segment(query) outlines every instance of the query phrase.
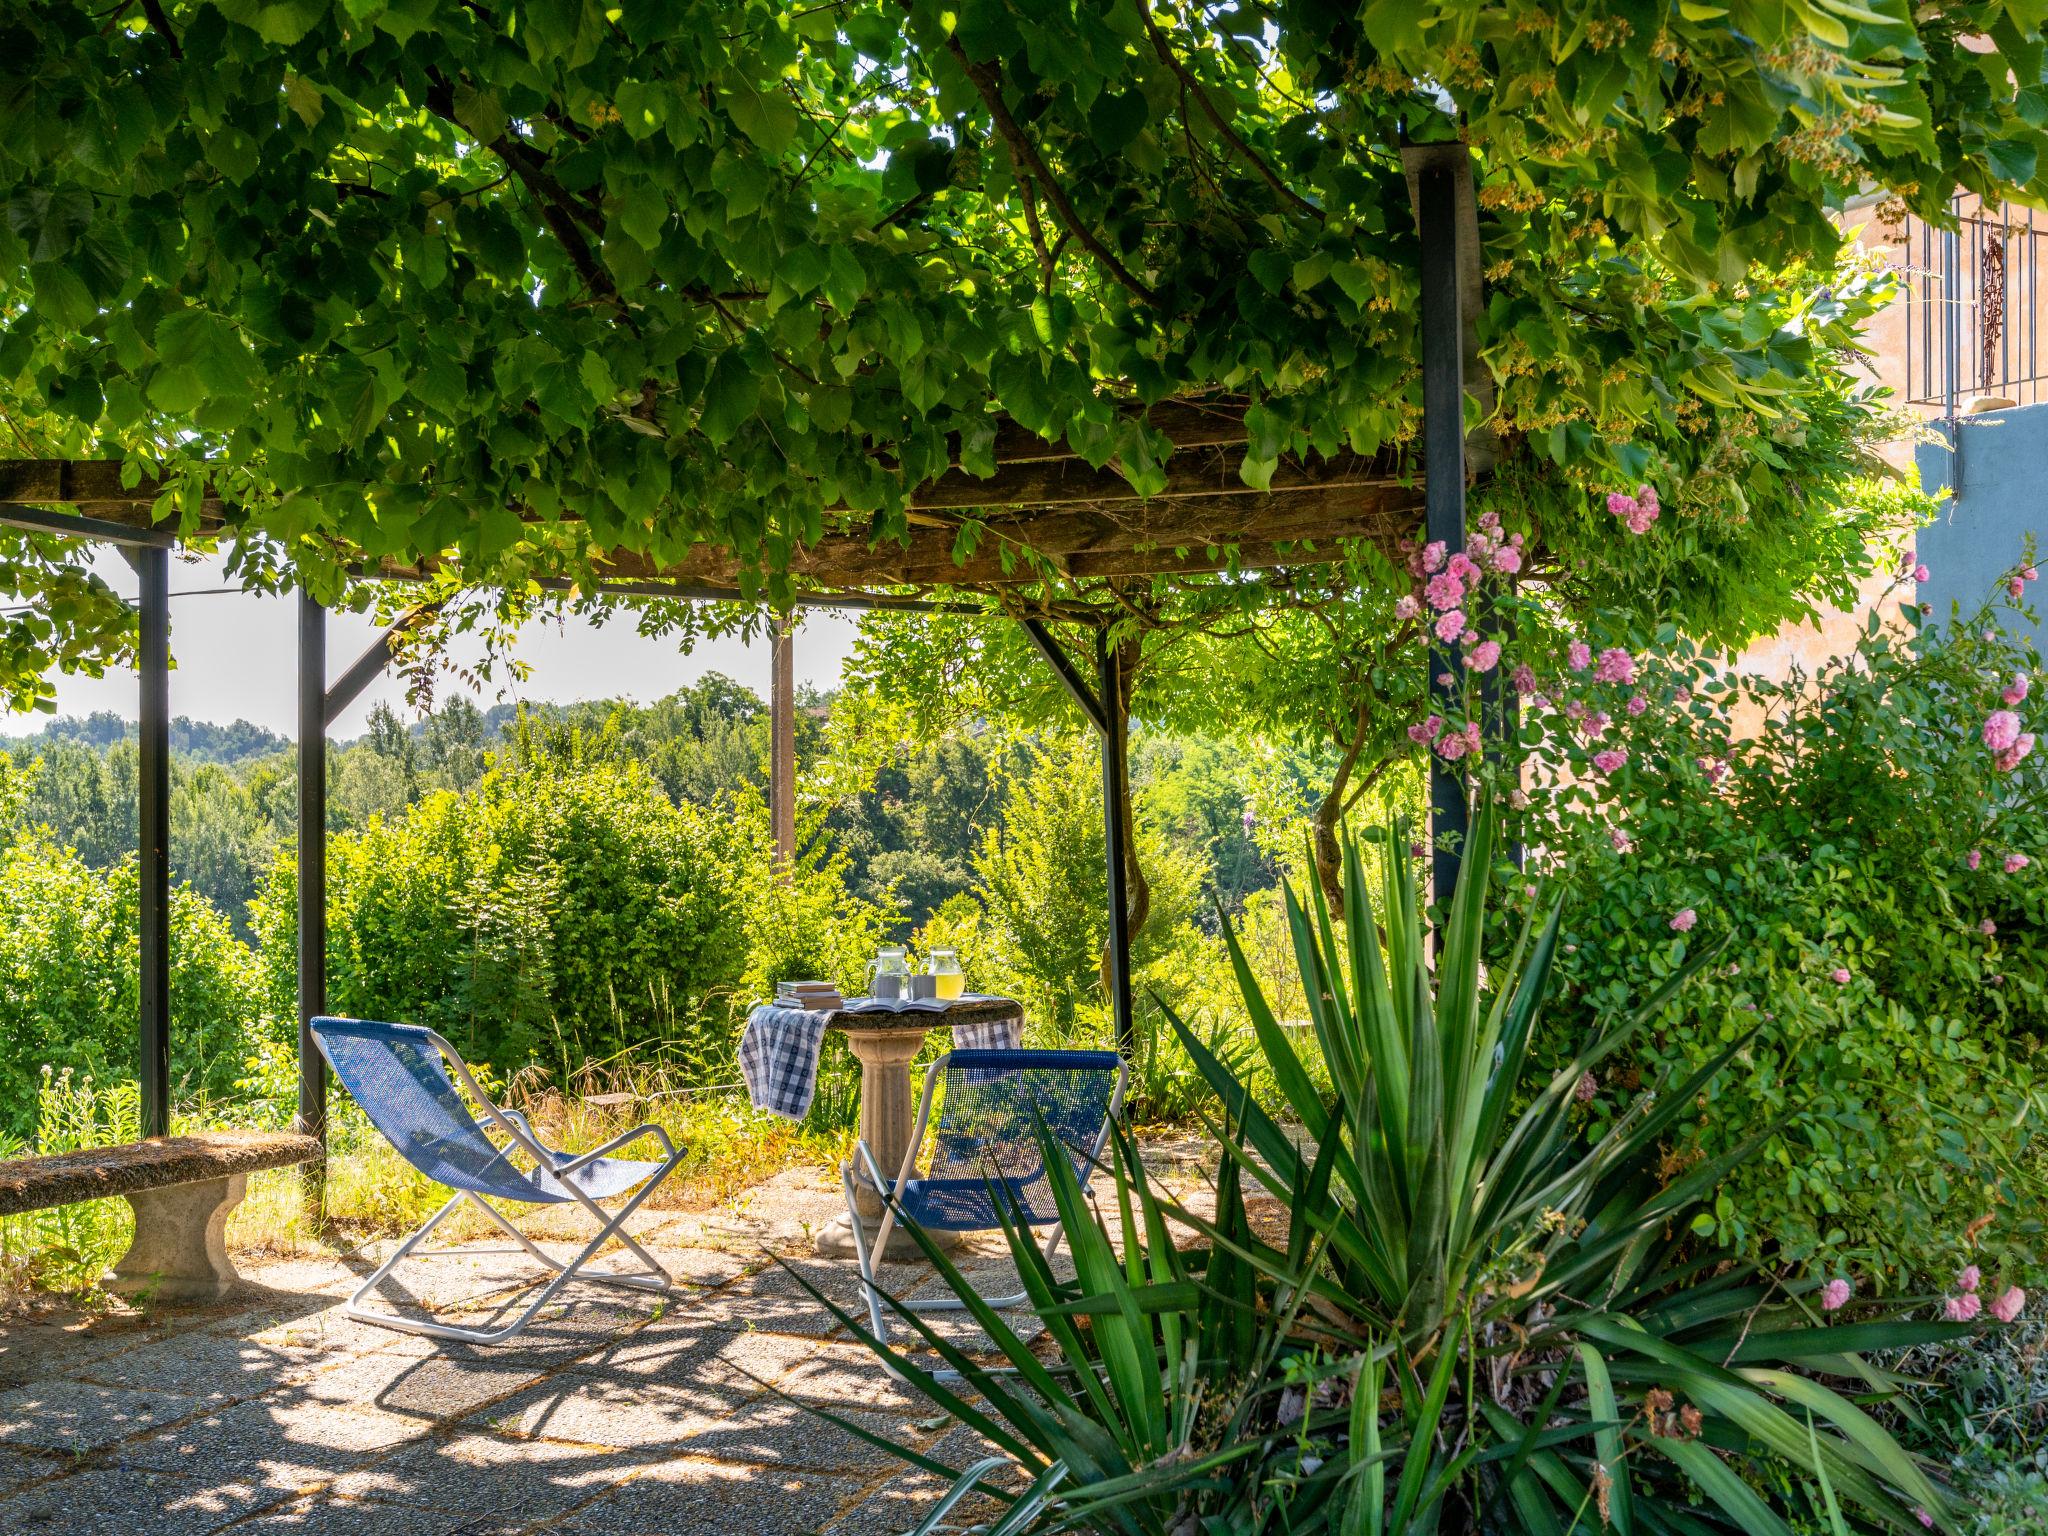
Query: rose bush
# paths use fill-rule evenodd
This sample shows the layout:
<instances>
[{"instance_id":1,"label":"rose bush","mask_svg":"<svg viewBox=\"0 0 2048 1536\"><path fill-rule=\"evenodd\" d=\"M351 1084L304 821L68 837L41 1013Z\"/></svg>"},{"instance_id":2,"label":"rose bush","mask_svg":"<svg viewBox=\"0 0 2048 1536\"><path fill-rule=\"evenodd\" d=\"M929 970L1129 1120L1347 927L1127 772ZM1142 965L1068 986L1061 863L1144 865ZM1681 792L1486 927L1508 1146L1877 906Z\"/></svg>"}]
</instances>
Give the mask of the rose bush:
<instances>
[{"instance_id":1,"label":"rose bush","mask_svg":"<svg viewBox=\"0 0 2048 1536\"><path fill-rule=\"evenodd\" d=\"M1519 649L1510 680L1521 707L1518 762L1491 760L1482 775L1514 774L1529 870L1496 872L1532 907L1569 887L1559 1003L1583 1031L1634 1006L1702 946L1733 936L1728 961L1665 1012L1631 1059L1610 1064L1585 1104L1595 1125L1616 1112L1643 1079L1703 1058L1755 1025L1758 1035L1670 1138L1673 1167L1717 1156L1762 1125L1772 1134L1694 1220L1699 1231L1755 1254L1766 1250L1892 1289L1949 1275L1973 1260L2017 1285L2041 1274L2043 1059L2048 1020L2042 809L2048 771L2034 750L2039 656L1999 625L2000 605L1931 629L1915 603L1881 602L1853 650L1810 673L1758 678L1671 632L1556 634L1553 614L1522 613L1524 632L1547 637ZM1470 723L1449 718L1417 727L1444 757L1471 758ZM1998 605L2024 602L2036 573L2029 561L2000 583ZM1926 571L1910 550L1898 565L1901 583ZM1640 496L1621 499L1616 516L1642 518Z\"/></svg>"}]
</instances>

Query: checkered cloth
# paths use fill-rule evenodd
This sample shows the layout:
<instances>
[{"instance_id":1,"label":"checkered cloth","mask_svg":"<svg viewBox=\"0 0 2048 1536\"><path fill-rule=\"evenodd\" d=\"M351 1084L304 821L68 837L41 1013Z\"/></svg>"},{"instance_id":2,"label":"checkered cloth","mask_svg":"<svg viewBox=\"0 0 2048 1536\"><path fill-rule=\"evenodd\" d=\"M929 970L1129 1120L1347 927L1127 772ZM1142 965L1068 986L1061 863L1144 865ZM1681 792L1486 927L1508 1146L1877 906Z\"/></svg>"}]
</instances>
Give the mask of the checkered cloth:
<instances>
[{"instance_id":1,"label":"checkered cloth","mask_svg":"<svg viewBox=\"0 0 2048 1536\"><path fill-rule=\"evenodd\" d=\"M818 1062L828 1015L822 1012L764 1004L751 1010L738 1050L739 1065L754 1107L795 1121L806 1116L815 1095ZM1010 1049L1020 1044L1021 1015L952 1026L955 1049Z\"/></svg>"}]
</instances>

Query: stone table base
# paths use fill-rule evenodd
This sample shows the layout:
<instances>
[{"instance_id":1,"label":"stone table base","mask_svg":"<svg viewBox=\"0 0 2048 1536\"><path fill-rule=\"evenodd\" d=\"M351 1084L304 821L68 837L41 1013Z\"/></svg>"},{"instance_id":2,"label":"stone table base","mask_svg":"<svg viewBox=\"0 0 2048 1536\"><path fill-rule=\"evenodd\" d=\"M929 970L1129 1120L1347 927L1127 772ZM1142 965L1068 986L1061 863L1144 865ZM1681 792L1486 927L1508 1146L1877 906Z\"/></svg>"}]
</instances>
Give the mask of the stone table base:
<instances>
[{"instance_id":1,"label":"stone table base","mask_svg":"<svg viewBox=\"0 0 2048 1536\"><path fill-rule=\"evenodd\" d=\"M857 1260L858 1254L855 1246L850 1218L842 1213L819 1229L814 1239L814 1251L820 1258ZM878 1257L884 1262L915 1262L922 1259L923 1252L900 1222L892 1227L886 1251ZM965 1234L948 1231L932 1231L927 1234L941 1252L951 1252L961 1244ZM863 1222L870 1244L879 1226L878 1218Z\"/></svg>"}]
</instances>

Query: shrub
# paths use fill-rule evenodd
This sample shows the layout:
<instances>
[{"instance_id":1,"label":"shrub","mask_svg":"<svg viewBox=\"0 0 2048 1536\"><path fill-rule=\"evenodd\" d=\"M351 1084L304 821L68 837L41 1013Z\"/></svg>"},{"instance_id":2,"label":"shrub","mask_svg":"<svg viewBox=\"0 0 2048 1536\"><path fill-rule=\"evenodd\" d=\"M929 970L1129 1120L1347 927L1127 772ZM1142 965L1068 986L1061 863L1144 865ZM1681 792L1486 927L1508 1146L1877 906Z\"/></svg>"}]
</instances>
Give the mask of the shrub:
<instances>
[{"instance_id":1,"label":"shrub","mask_svg":"<svg viewBox=\"0 0 2048 1536\"><path fill-rule=\"evenodd\" d=\"M136 1077L139 998L139 876L133 855L105 869L92 869L74 852L34 833L0 848L0 1081L15 1086L0 1105L0 1131L27 1137L38 1125L33 1090L45 1065L108 1083ZM262 997L254 956L233 935L225 918L182 883L172 888L170 914L172 1090L175 1098L220 1097L231 1091L261 1027Z\"/></svg>"},{"instance_id":2,"label":"shrub","mask_svg":"<svg viewBox=\"0 0 2048 1536\"><path fill-rule=\"evenodd\" d=\"M1101 995L1100 972L1108 928L1107 870L1100 782L1085 753L1057 743L1031 745L1024 768L1008 784L1002 825L987 830L972 863L984 893L989 923L984 946L1000 973L1011 978L1030 1018L1043 1020L1062 1035L1072 1030L1080 1005ZM1192 918L1204 871L1201 859L1171 845L1142 814L1137 819L1136 850L1150 887L1149 913L1133 937L1132 966L1141 968L1163 951L1177 928Z\"/></svg>"},{"instance_id":3,"label":"shrub","mask_svg":"<svg viewBox=\"0 0 2048 1536\"><path fill-rule=\"evenodd\" d=\"M695 1060L719 1054L728 1041L732 995L746 963L745 889L766 871L730 816L670 803L644 769L624 762L490 771L468 795L438 791L394 819L375 818L361 833L332 836L329 857L329 1000L336 1012L426 1024L444 1032L465 1054L509 1072L536 1060L565 1072L633 1045L676 1050ZM295 988L296 863L281 856L254 907L272 1005L285 1013Z\"/></svg>"},{"instance_id":4,"label":"shrub","mask_svg":"<svg viewBox=\"0 0 2048 1536\"><path fill-rule=\"evenodd\" d=\"M1110 1180L1124 1235L1121 1254L1063 1150L1043 1129L1044 1162L1073 1256L1075 1280L1062 1283L1021 1222L1005 1234L1051 1351L1020 1339L920 1231L910 1229L1007 1364L996 1372L901 1307L897 1312L973 1391L960 1393L839 1314L904 1376L1017 1463L1004 1530L1110 1530L1148 1536L1276 1530L1522 1536L1595 1528L1654 1532L1959 1530L1958 1512L1928 1472L1851 1399L1892 1388L1858 1351L1956 1340L1976 1332L1964 1323L1902 1322L1857 1305L1849 1321L1824 1318L1816 1283L1759 1273L1690 1237L1684 1218L1748 1149L1678 1172L1660 1158L1661 1136L1745 1042L1738 1035L1694 1073L1666 1080L1610 1125L1588 1125L1578 1086L1706 962L1698 955L1628 1018L1615 1020L1525 1102L1519 1089L1560 941L1557 908L1523 926L1501 963L1485 965L1491 816L1474 826L1468 877L1434 935L1422 925L1413 860L1389 860L1379 938L1355 850L1346 850L1342 937L1324 909L1289 908L1305 993L1334 1091L1323 1097L1245 966L1242 999L1302 1137L1259 1109L1245 1083L1183 1027L1176 1032L1220 1098L1226 1123L1213 1217L1156 1195L1127 1135L1118 1136ZM1285 1236L1248 1219L1242 1181L1262 1184L1285 1215ZM1209 1238L1206 1252L1179 1252L1169 1218Z\"/></svg>"},{"instance_id":5,"label":"shrub","mask_svg":"<svg viewBox=\"0 0 2048 1536\"><path fill-rule=\"evenodd\" d=\"M2039 755L2003 771L1981 737L1986 717L2037 663L2031 650L1979 615L1922 637L1873 621L1852 654L1780 682L1745 676L1664 631L1648 644L1627 642L1635 680L1601 685L1562 662L1536 680L1559 710L1534 720L1536 815L1529 834L1552 878L1529 887L1546 903L1563 887L1569 911L1559 997L1567 1039L1633 1007L1704 944L1732 939L1726 963L1667 1007L1632 1057L1609 1068L1595 1111L1613 1113L1642 1073L1696 1062L1753 1029L1752 1042L1673 1134L1677 1158L1716 1157L1763 1126L1770 1134L1696 1220L1701 1230L1752 1253L1861 1269L1896 1287L1955 1268L1970 1223L1996 1211L1984 1241L2000 1263L2039 1274L2042 1185L2040 1053L2048 1020L2048 844L2038 812L2048 785Z\"/></svg>"}]
</instances>

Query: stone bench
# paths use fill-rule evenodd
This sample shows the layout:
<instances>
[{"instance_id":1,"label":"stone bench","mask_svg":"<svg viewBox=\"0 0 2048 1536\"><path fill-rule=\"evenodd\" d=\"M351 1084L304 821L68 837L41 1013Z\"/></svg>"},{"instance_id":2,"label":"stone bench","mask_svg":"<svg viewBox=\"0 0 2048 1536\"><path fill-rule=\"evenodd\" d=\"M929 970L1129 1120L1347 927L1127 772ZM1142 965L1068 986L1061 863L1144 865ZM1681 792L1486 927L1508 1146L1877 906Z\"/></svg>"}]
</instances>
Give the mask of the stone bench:
<instances>
[{"instance_id":1,"label":"stone bench","mask_svg":"<svg viewBox=\"0 0 2048 1536\"><path fill-rule=\"evenodd\" d=\"M169 1301L213 1301L224 1297L239 1281L222 1236L228 1214L243 1198L249 1173L319 1160L325 1152L317 1138L286 1132L213 1132L149 1140L64 1154L0 1161L0 1217L116 1196L126 1197L135 1214L135 1239L108 1279L109 1290Z\"/></svg>"}]
</instances>

